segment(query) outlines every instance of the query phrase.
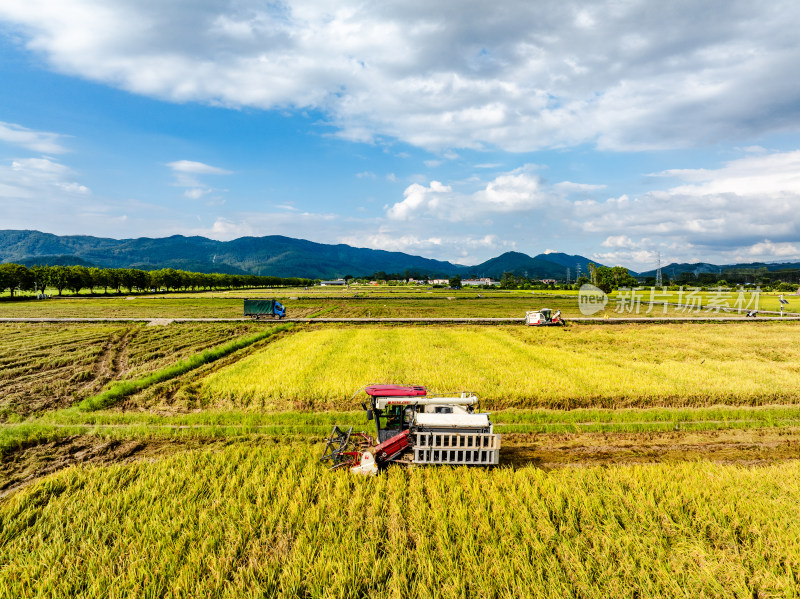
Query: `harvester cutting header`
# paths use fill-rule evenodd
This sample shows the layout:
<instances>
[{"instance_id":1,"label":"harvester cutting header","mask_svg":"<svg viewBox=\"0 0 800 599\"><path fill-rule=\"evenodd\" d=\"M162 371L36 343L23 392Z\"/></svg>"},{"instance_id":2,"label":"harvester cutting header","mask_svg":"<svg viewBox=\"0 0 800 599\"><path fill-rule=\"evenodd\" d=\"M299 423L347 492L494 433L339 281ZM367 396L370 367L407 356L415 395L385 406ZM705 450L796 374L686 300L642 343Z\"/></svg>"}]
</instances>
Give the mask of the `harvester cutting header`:
<instances>
[{"instance_id":1,"label":"harvester cutting header","mask_svg":"<svg viewBox=\"0 0 800 599\"><path fill-rule=\"evenodd\" d=\"M499 462L500 434L494 434L488 413L475 413L478 398L474 394L462 393L453 397L429 395L424 386L372 385L363 389L370 401L362 404L366 412L367 420L374 420L376 425L376 442L369 435L335 427L328 439L322 460L331 462L331 469L348 467L353 472L370 475L391 463L410 465L440 464L492 466Z\"/></svg>"}]
</instances>

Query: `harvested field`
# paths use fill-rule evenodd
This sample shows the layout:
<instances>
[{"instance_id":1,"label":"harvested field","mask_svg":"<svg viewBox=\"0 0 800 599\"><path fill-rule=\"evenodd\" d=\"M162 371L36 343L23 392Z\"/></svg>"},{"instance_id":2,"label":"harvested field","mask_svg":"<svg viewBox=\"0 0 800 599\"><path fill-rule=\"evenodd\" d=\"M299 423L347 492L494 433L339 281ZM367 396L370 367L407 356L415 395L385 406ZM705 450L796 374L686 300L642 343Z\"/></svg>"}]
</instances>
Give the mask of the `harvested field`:
<instances>
[{"instance_id":1,"label":"harvested field","mask_svg":"<svg viewBox=\"0 0 800 599\"><path fill-rule=\"evenodd\" d=\"M151 372L173 362L263 327L249 323L201 324L173 324L166 327L147 327L143 325L80 324L0 324L0 378L5 388L0 401L0 418L7 418L14 414L23 416L45 410L65 407L102 389L108 382Z\"/></svg>"}]
</instances>

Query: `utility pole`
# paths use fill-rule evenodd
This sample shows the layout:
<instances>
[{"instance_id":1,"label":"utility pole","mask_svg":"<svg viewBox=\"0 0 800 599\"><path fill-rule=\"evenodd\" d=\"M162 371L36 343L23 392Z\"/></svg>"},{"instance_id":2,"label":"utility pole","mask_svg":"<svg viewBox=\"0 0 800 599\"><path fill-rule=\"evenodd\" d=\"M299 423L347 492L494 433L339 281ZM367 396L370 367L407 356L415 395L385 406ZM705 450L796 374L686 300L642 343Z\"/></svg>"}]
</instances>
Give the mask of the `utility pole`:
<instances>
[{"instance_id":1,"label":"utility pole","mask_svg":"<svg viewBox=\"0 0 800 599\"><path fill-rule=\"evenodd\" d=\"M570 283L570 269L568 266L566 269L566 284L569 285Z\"/></svg>"},{"instance_id":2,"label":"utility pole","mask_svg":"<svg viewBox=\"0 0 800 599\"><path fill-rule=\"evenodd\" d=\"M661 268L661 257L660 250L657 254L657 265L655 281L655 287L662 287L663 285L662 275Z\"/></svg>"},{"instance_id":3,"label":"utility pole","mask_svg":"<svg viewBox=\"0 0 800 599\"><path fill-rule=\"evenodd\" d=\"M580 263L576 263L576 283L581 276L581 270Z\"/></svg>"}]
</instances>

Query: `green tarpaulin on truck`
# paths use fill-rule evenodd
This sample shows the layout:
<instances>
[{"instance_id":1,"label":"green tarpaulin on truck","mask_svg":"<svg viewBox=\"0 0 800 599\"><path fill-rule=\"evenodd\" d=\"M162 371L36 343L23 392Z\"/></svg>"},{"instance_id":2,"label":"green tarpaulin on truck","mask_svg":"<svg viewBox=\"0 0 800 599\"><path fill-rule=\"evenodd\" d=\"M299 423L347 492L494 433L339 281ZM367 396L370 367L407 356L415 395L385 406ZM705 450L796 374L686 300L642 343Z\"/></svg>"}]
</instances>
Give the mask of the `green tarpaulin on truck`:
<instances>
[{"instance_id":1,"label":"green tarpaulin on truck","mask_svg":"<svg viewBox=\"0 0 800 599\"><path fill-rule=\"evenodd\" d=\"M275 311L276 300L252 300L244 299L244 316L259 315L272 315Z\"/></svg>"}]
</instances>

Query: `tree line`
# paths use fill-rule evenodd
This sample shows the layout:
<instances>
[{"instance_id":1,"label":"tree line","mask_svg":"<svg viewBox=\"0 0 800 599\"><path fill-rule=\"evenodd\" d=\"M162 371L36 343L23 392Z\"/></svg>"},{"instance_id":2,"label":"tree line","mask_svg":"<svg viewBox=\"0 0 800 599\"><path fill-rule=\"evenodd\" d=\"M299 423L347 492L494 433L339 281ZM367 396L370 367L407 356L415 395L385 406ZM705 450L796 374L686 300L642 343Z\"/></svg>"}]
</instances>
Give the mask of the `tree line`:
<instances>
[{"instance_id":1,"label":"tree line","mask_svg":"<svg viewBox=\"0 0 800 599\"><path fill-rule=\"evenodd\" d=\"M151 271L131 268L104 268L80 266L34 266L30 268L14 263L0 264L0 292L9 290L12 297L20 291L36 291L43 292L48 288L55 289L60 296L66 290L77 294L86 289L92 294L101 289L105 295L110 291L120 293L124 290L128 293L164 290L171 291L206 290L257 287L298 286L314 285L315 281L311 279L291 277L287 278L268 276L191 272L169 268Z\"/></svg>"}]
</instances>

